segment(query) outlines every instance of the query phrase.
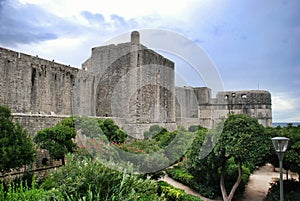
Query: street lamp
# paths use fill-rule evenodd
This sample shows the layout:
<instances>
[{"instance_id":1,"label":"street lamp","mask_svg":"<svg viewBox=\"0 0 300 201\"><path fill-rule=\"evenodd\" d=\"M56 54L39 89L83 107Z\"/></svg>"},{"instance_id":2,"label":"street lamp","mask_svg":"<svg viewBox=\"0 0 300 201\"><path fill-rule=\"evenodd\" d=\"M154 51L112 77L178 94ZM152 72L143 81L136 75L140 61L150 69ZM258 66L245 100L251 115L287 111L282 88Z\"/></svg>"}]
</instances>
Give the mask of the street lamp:
<instances>
[{"instance_id":1,"label":"street lamp","mask_svg":"<svg viewBox=\"0 0 300 201\"><path fill-rule=\"evenodd\" d=\"M279 159L280 171L280 201L283 201L283 178L282 167L282 163L284 156L284 154L288 147L289 142L289 138L283 137L274 137L273 139L272 137L272 142L275 149L277 153Z\"/></svg>"}]
</instances>

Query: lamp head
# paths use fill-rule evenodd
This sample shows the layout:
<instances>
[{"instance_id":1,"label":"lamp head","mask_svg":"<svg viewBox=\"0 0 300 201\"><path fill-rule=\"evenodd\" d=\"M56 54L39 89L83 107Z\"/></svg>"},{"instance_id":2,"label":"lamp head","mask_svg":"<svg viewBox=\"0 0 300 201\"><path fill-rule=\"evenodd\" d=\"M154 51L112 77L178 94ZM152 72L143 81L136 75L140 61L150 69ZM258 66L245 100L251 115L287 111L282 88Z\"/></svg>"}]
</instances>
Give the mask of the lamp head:
<instances>
[{"instance_id":1,"label":"lamp head","mask_svg":"<svg viewBox=\"0 0 300 201\"><path fill-rule=\"evenodd\" d=\"M283 137L274 137L273 139L272 137L272 142L275 149L277 153L283 153L287 150L289 142L289 138Z\"/></svg>"}]
</instances>

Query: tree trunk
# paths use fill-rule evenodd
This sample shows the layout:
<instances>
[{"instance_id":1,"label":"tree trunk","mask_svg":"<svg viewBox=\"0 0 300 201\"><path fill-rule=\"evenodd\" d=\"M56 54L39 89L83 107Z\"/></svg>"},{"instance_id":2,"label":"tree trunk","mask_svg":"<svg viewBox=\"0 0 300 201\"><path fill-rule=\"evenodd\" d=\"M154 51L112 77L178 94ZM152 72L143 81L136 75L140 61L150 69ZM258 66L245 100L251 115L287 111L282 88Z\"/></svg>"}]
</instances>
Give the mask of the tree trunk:
<instances>
[{"instance_id":1,"label":"tree trunk","mask_svg":"<svg viewBox=\"0 0 300 201\"><path fill-rule=\"evenodd\" d=\"M64 156L61 158L62 162L63 167L65 164L65 158Z\"/></svg>"},{"instance_id":2,"label":"tree trunk","mask_svg":"<svg viewBox=\"0 0 300 201\"><path fill-rule=\"evenodd\" d=\"M286 170L286 180L288 180L288 170Z\"/></svg>"},{"instance_id":3,"label":"tree trunk","mask_svg":"<svg viewBox=\"0 0 300 201\"><path fill-rule=\"evenodd\" d=\"M236 181L231 190L229 195L227 195L227 192L225 186L225 177L226 171L225 164L222 165L222 169L220 181L220 186L222 194L223 200L226 201L230 201L232 200L235 193L242 179L242 165L239 161L238 166L238 177Z\"/></svg>"},{"instance_id":4,"label":"tree trunk","mask_svg":"<svg viewBox=\"0 0 300 201\"><path fill-rule=\"evenodd\" d=\"M226 192L225 183L225 176L226 172L225 163L222 165L221 176L220 181L220 185L222 196L224 201L227 201L228 199L227 190Z\"/></svg>"}]
</instances>

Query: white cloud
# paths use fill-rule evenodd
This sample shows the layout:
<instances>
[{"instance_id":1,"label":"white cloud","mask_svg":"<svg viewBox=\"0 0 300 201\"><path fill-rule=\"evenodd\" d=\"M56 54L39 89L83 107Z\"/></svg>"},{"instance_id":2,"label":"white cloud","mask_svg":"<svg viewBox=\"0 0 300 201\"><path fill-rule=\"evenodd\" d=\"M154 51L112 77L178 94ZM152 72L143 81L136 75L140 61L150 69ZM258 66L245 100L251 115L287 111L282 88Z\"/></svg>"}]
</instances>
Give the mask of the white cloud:
<instances>
[{"instance_id":1,"label":"white cloud","mask_svg":"<svg viewBox=\"0 0 300 201\"><path fill-rule=\"evenodd\" d=\"M299 97L295 97L290 93L276 93L272 94L272 102L273 118L273 122L300 122L300 116L299 111L300 99Z\"/></svg>"},{"instance_id":2,"label":"white cloud","mask_svg":"<svg viewBox=\"0 0 300 201\"><path fill-rule=\"evenodd\" d=\"M280 95L276 96L276 95L272 97L272 99L273 109L277 111L283 111L292 110L296 108L296 103L299 102L300 99L296 98L291 98L286 95Z\"/></svg>"},{"instance_id":3,"label":"white cloud","mask_svg":"<svg viewBox=\"0 0 300 201\"><path fill-rule=\"evenodd\" d=\"M101 44L105 38L103 36L101 37L94 34L93 35L83 34L78 37L74 37L70 38L66 37L34 44L22 44L18 45L17 50L31 55L37 55L42 58L49 60L54 60L59 63L65 64L66 65L70 65L74 67L81 68L81 64L90 57L91 48Z\"/></svg>"},{"instance_id":4,"label":"white cloud","mask_svg":"<svg viewBox=\"0 0 300 201\"><path fill-rule=\"evenodd\" d=\"M93 13L100 13L107 17L113 14L116 14L123 17L127 19L155 14L158 14L166 16L178 16L189 9L189 6L193 6L198 1L194 0L188 0L184 1L178 0L163 0L165 1L157 0L148 1L132 0L125 1L111 0L109 1L105 0L95 1L89 0L85 1L79 0L42 0L44 1L36 0L20 0L22 4L28 3L37 5L61 17L68 17L78 15L82 11L87 10Z\"/></svg>"}]
</instances>

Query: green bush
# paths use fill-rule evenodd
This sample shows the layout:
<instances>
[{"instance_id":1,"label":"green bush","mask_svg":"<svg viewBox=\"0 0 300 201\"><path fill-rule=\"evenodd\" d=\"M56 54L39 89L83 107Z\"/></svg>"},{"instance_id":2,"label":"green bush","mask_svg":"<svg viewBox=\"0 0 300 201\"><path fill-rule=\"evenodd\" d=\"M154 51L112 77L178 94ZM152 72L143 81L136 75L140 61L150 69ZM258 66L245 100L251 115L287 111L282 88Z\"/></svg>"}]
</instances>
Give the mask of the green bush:
<instances>
[{"instance_id":1,"label":"green bush","mask_svg":"<svg viewBox=\"0 0 300 201\"><path fill-rule=\"evenodd\" d=\"M100 127L102 130L104 134L108 139L110 142L121 143L125 142L126 139L128 135L115 124L113 120L108 118L109 119L99 120Z\"/></svg>"},{"instance_id":2,"label":"green bush","mask_svg":"<svg viewBox=\"0 0 300 201\"><path fill-rule=\"evenodd\" d=\"M291 180L285 180L283 181L284 191L284 200L287 201L293 201L300 200L300 183L299 181ZM277 182L273 183L272 184L269 190L267 195L264 200L265 201L278 201L280 198L280 186L279 179Z\"/></svg>"},{"instance_id":3,"label":"green bush","mask_svg":"<svg viewBox=\"0 0 300 201\"><path fill-rule=\"evenodd\" d=\"M202 129L204 128L200 125L193 125L189 127L188 130L190 132L195 132L201 129Z\"/></svg>"},{"instance_id":4,"label":"green bush","mask_svg":"<svg viewBox=\"0 0 300 201\"><path fill-rule=\"evenodd\" d=\"M202 184L204 183L199 182L198 178L194 178L194 177L188 170L181 166L176 166L172 168L167 170L167 172L171 178L185 184L191 188L195 190L205 197L213 199L214 198L216 193L216 189L208 185ZM218 184L217 187L218 189Z\"/></svg>"},{"instance_id":5,"label":"green bush","mask_svg":"<svg viewBox=\"0 0 300 201\"><path fill-rule=\"evenodd\" d=\"M19 180L11 181L7 184L3 184L5 183L3 181L0 185L0 200L11 201L28 200L32 201L49 200L50 196L56 194L57 200L62 200L62 197L59 198L59 193L55 192L52 191L54 190L48 190L50 191L38 187L34 176L31 183L24 182L23 180Z\"/></svg>"},{"instance_id":6,"label":"green bush","mask_svg":"<svg viewBox=\"0 0 300 201\"><path fill-rule=\"evenodd\" d=\"M182 201L201 201L203 200L198 197L193 195L188 194L184 194L186 195L182 195L180 199Z\"/></svg>"},{"instance_id":7,"label":"green bush","mask_svg":"<svg viewBox=\"0 0 300 201\"><path fill-rule=\"evenodd\" d=\"M152 200L161 200L160 196L154 196L157 191L157 186L156 182L148 179L143 179L139 176L128 173L110 169L99 162L88 159L82 160L75 160L74 155L68 155L66 165L57 170L51 172L42 185L43 188L48 190L55 189L62 194L64 200L82 200L86 199L95 200L136 200L142 196L145 201L147 196L156 198Z\"/></svg>"},{"instance_id":8,"label":"green bush","mask_svg":"<svg viewBox=\"0 0 300 201\"><path fill-rule=\"evenodd\" d=\"M151 125L149 129L149 131L145 131L144 134L144 139L150 139L155 138L155 136L162 132L166 132L167 130L164 128L158 125Z\"/></svg>"},{"instance_id":9,"label":"green bush","mask_svg":"<svg viewBox=\"0 0 300 201\"><path fill-rule=\"evenodd\" d=\"M192 195L187 194L181 189L176 188L168 183L163 181L159 181L158 184L159 187L158 192L159 195L164 195L167 200L170 201L201 201L201 199L199 197Z\"/></svg>"},{"instance_id":10,"label":"green bush","mask_svg":"<svg viewBox=\"0 0 300 201\"><path fill-rule=\"evenodd\" d=\"M189 132L185 131L175 131L171 133L169 140L168 146L165 147L164 152L164 153L171 163L172 164L174 164L178 162L183 159L183 158L189 150L189 149L191 146L195 137L194 133Z\"/></svg>"},{"instance_id":11,"label":"green bush","mask_svg":"<svg viewBox=\"0 0 300 201\"><path fill-rule=\"evenodd\" d=\"M169 175L174 179L181 182L182 183L190 186L192 185L194 180L194 176L190 174L187 170L179 166L174 166L173 168L169 169L166 170Z\"/></svg>"},{"instance_id":12,"label":"green bush","mask_svg":"<svg viewBox=\"0 0 300 201\"><path fill-rule=\"evenodd\" d=\"M160 149L159 145L157 141L152 139L153 140L136 140L128 141L124 143L119 144L115 144L116 147L126 152L138 154L147 154L156 152L160 150Z\"/></svg>"}]
</instances>

